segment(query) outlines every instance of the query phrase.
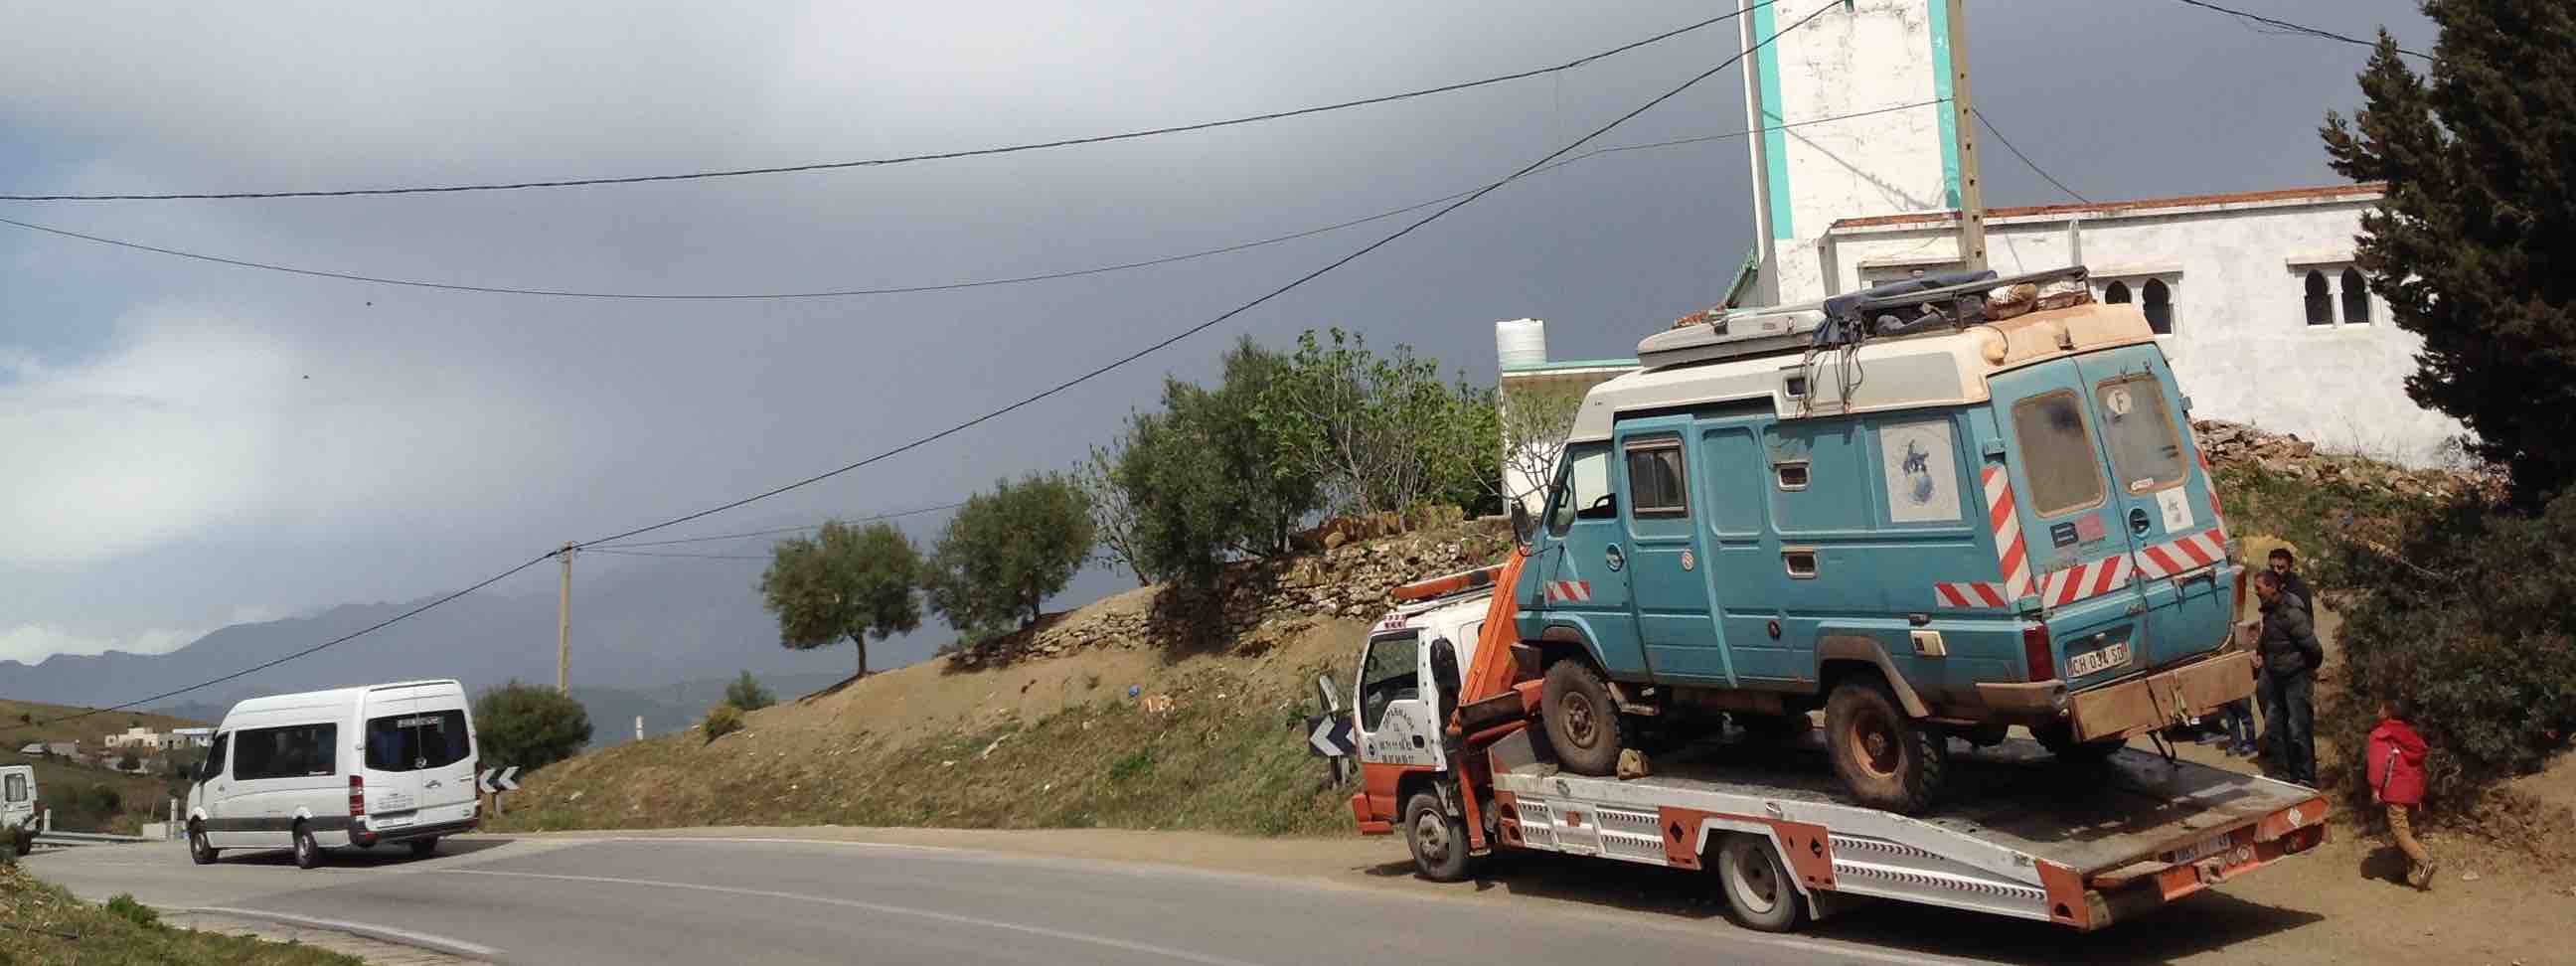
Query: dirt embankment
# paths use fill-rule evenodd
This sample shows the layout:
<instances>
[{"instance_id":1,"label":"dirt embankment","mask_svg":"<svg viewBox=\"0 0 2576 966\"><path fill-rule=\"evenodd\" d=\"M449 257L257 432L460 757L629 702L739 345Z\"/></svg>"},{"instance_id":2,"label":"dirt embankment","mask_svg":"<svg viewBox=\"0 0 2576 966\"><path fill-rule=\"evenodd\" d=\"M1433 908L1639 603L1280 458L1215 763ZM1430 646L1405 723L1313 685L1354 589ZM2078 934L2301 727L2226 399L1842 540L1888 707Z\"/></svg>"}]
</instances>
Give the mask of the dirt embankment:
<instances>
[{"instance_id":1,"label":"dirt embankment","mask_svg":"<svg viewBox=\"0 0 2576 966\"><path fill-rule=\"evenodd\" d=\"M1307 756L1302 724L1316 709L1315 675L1330 670L1346 686L1355 643L1399 582L1488 562L1508 545L1500 521L1482 521L1332 547L1286 561L1236 566L1219 594L1194 602L1154 587L1122 593L962 653L869 677L748 714L743 731L707 743L696 731L599 750L528 775L497 826L504 829L635 828L720 824L1189 828L1259 834L1331 832L1346 826L1345 791L1325 787L1325 764Z\"/></svg>"}]
</instances>

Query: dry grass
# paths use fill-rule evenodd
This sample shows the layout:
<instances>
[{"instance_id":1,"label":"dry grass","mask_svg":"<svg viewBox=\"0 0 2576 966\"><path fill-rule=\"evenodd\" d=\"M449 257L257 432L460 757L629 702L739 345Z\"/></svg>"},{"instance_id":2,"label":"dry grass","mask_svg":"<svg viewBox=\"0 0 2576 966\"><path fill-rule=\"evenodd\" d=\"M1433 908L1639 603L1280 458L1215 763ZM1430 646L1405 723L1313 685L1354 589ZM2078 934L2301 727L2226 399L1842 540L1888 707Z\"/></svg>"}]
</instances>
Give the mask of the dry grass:
<instances>
[{"instance_id":1,"label":"dry grass","mask_svg":"<svg viewBox=\"0 0 2576 966\"><path fill-rule=\"evenodd\" d=\"M699 825L930 825L995 828L1062 827L1190 828L1256 834L1336 832L1346 820L1339 791L1325 787L1326 766L1306 756L1302 723L1313 710L1313 675L1345 664L1366 625L1359 621L1290 621L1267 624L1228 651L1177 656L1143 649L1102 649L982 671L956 671L939 662L900 669L746 715L746 729L710 743L694 733L613 747L558 764L526 778L496 826L506 829L639 828ZM1169 709L1149 712L1145 698L1169 698ZM1094 606L1134 605L1122 594Z\"/></svg>"}]
</instances>

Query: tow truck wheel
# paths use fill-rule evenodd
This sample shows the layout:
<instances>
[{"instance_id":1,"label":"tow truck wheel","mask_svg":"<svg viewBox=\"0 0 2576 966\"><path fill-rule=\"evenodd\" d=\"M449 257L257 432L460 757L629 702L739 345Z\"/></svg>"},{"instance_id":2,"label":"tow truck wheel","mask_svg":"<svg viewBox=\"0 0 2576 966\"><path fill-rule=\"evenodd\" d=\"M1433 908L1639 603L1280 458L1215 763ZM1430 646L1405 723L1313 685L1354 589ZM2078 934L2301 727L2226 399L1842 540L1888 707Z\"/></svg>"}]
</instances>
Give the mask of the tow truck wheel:
<instances>
[{"instance_id":1,"label":"tow truck wheel","mask_svg":"<svg viewBox=\"0 0 2576 966\"><path fill-rule=\"evenodd\" d=\"M1603 677L1582 660L1568 658L1549 666L1542 685L1542 717L1547 736L1563 768L1578 774L1594 776L1615 775L1620 752L1628 743L1627 727Z\"/></svg>"},{"instance_id":2,"label":"tow truck wheel","mask_svg":"<svg viewBox=\"0 0 2576 966\"><path fill-rule=\"evenodd\" d=\"M1846 786L1865 805L1912 815L1928 806L1941 783L1947 764L1947 739L1938 729L1916 722L1905 713L1885 684L1873 677L1855 675L1837 683L1827 701L1826 722L1831 761Z\"/></svg>"},{"instance_id":3,"label":"tow truck wheel","mask_svg":"<svg viewBox=\"0 0 2576 966\"><path fill-rule=\"evenodd\" d=\"M1789 932L1801 925L1806 915L1803 900L1769 840L1749 834L1737 833L1727 835L1720 848L1717 867L1730 916L1743 927L1766 932Z\"/></svg>"},{"instance_id":4,"label":"tow truck wheel","mask_svg":"<svg viewBox=\"0 0 2576 966\"><path fill-rule=\"evenodd\" d=\"M1436 794L1427 790L1415 792L1407 801L1405 827L1412 856L1421 876L1436 882L1457 882L1468 878L1472 868L1470 848L1463 822L1447 814Z\"/></svg>"}]
</instances>

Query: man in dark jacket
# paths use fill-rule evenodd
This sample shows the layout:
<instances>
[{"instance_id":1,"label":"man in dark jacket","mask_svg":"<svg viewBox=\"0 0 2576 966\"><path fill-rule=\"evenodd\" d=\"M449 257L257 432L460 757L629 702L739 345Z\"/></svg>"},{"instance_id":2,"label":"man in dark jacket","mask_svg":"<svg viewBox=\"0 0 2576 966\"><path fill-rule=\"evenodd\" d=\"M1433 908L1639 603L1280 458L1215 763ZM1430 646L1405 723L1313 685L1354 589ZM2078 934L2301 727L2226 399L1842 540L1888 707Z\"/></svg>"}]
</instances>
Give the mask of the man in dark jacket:
<instances>
[{"instance_id":1,"label":"man in dark jacket","mask_svg":"<svg viewBox=\"0 0 2576 966\"><path fill-rule=\"evenodd\" d=\"M2315 671L2323 662L2322 647L2313 630L2308 601L2285 589L2281 575L2269 570L2255 574L2255 590L2262 603L2255 657L2262 670L2266 705L2264 712L2276 746L2275 763L2283 779L2314 787L2316 783L2312 700Z\"/></svg>"}]
</instances>

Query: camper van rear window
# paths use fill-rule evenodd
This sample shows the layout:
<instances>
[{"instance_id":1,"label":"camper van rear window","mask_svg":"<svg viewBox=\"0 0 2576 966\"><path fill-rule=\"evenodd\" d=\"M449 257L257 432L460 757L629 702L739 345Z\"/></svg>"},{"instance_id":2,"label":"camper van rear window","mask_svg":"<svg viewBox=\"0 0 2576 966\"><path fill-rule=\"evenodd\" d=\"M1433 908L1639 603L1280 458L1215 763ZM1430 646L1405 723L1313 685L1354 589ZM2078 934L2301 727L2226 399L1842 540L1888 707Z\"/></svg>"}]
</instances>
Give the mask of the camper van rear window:
<instances>
[{"instance_id":1,"label":"camper van rear window","mask_svg":"<svg viewBox=\"0 0 2576 966\"><path fill-rule=\"evenodd\" d=\"M448 766L472 756L462 709L452 709L433 713L376 717L366 723L365 762L370 770L382 772L401 772Z\"/></svg>"},{"instance_id":2,"label":"camper van rear window","mask_svg":"<svg viewBox=\"0 0 2576 966\"><path fill-rule=\"evenodd\" d=\"M2098 455L2087 429L2080 399L2071 391L2057 390L2023 399L2012 407L2016 439L2029 484L2028 498L2037 515L2047 517L2098 504L2104 495Z\"/></svg>"},{"instance_id":3,"label":"camper van rear window","mask_svg":"<svg viewBox=\"0 0 2576 966\"><path fill-rule=\"evenodd\" d=\"M2102 417L2102 434L2123 489L2133 494L2162 489L2183 481L2187 469L2179 436L2159 383L2152 374L2140 374L2103 381L2095 392Z\"/></svg>"},{"instance_id":4,"label":"camper van rear window","mask_svg":"<svg viewBox=\"0 0 2576 966\"><path fill-rule=\"evenodd\" d=\"M232 753L234 779L245 780L326 776L337 773L337 724L315 724L241 730L234 735Z\"/></svg>"}]
</instances>

